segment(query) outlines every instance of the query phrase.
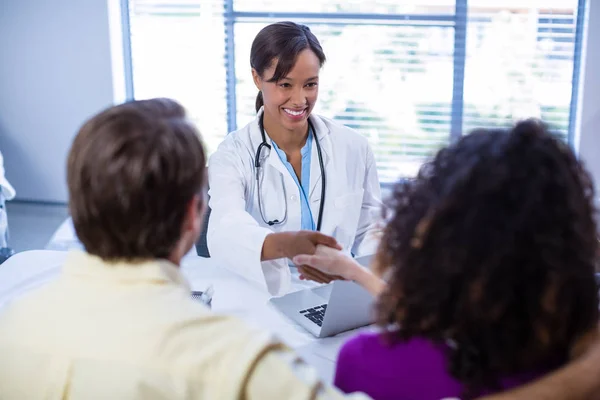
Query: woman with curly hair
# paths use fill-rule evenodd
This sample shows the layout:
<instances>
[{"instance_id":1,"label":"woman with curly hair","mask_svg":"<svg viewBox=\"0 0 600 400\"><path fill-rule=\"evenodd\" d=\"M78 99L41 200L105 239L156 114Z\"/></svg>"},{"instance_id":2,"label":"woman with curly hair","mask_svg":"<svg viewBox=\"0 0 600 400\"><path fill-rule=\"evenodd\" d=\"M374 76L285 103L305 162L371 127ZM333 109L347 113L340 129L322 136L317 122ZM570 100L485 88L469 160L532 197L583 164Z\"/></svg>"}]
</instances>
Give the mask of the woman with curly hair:
<instances>
[{"instance_id":1,"label":"woman with curly hair","mask_svg":"<svg viewBox=\"0 0 600 400\"><path fill-rule=\"evenodd\" d=\"M519 123L511 130L478 130L439 152L433 160L422 167L417 178L397 185L393 194L374 271L380 279L335 250L320 248L316 256L298 256L297 263L310 265L332 274L355 280L378 296L377 316L381 331L357 336L344 345L339 356L335 382L344 392L362 391L377 399L438 399L452 396L467 399L519 386L549 372L566 363L573 355L577 343L594 332L598 321L598 297L594 274L598 248L593 200L594 192L590 176L567 145L550 134L545 126L533 119Z\"/></svg>"}]
</instances>

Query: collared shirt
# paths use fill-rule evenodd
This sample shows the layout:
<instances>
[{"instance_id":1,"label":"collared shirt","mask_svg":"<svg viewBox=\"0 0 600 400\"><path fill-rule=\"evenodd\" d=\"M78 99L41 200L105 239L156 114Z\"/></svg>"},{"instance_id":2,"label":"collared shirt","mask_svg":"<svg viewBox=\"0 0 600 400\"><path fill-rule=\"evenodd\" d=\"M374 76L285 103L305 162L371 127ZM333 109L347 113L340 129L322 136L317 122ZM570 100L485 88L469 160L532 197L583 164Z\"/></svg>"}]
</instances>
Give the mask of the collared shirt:
<instances>
[{"instance_id":1,"label":"collared shirt","mask_svg":"<svg viewBox=\"0 0 600 400\"><path fill-rule=\"evenodd\" d=\"M61 277L32 293L13 302L0 316L0 400L39 399L73 400L86 399L291 399L338 399L342 394L323 385L312 368L303 363L288 349L269 334L249 327L238 319L213 313L203 305L191 299L188 286L178 267L167 261L153 261L138 263L107 263L98 258L82 252L72 252L65 263Z\"/></svg>"},{"instance_id":2,"label":"collared shirt","mask_svg":"<svg viewBox=\"0 0 600 400\"><path fill-rule=\"evenodd\" d=\"M299 180L291 164L287 159L286 154L279 148L275 142L272 142L273 147L280 159L287 169L297 185L301 202L301 229L315 231L316 227L310 206L310 203L308 193L310 186L311 151L312 150L313 136L312 130L309 129L309 131L306 142L301 151L301 180Z\"/></svg>"}]
</instances>

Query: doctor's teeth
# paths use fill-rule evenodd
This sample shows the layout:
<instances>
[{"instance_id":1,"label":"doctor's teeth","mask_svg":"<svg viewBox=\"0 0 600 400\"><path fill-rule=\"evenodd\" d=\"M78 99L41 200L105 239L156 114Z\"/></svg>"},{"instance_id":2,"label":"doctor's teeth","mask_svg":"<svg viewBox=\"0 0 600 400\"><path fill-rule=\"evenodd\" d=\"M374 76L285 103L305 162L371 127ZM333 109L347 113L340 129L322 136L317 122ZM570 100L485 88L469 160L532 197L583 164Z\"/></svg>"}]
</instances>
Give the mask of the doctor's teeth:
<instances>
[{"instance_id":1,"label":"doctor's teeth","mask_svg":"<svg viewBox=\"0 0 600 400\"><path fill-rule=\"evenodd\" d=\"M286 109L284 109L286 113L290 114L291 115L297 116L301 115L304 111L305 110L298 111L294 111Z\"/></svg>"}]
</instances>

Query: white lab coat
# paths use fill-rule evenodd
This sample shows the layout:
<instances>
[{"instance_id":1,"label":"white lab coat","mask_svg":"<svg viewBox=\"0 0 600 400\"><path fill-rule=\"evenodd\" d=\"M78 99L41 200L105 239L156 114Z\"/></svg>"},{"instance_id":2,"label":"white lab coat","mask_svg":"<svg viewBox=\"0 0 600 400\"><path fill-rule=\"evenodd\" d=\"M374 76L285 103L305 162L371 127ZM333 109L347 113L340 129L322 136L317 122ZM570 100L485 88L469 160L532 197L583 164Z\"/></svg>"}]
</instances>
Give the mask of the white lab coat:
<instances>
[{"instance_id":1,"label":"white lab coat","mask_svg":"<svg viewBox=\"0 0 600 400\"><path fill-rule=\"evenodd\" d=\"M273 296L287 293L291 287L291 271L287 259L260 262L263 243L268 233L301 230L301 206L299 190L293 178L274 150L263 149L262 156L263 161L261 191L264 214L267 220L283 219L286 203L282 186L282 178L286 188L288 217L286 223L269 227L262 219L258 204L254 162L256 150L262 141L258 122L262 109L255 120L239 130L229 134L210 158L208 167L211 211L207 235L207 243L211 256L228 268L265 287ZM324 117L313 115L310 118L321 146L326 180L325 199L321 232L334 236L343 247L357 256L372 254L376 251L378 240L377 231L380 227L381 203L380 185L373 153L366 139L353 130ZM316 146L313 141L311 157L309 201L315 224L318 217L321 197L321 175Z\"/></svg>"}]
</instances>

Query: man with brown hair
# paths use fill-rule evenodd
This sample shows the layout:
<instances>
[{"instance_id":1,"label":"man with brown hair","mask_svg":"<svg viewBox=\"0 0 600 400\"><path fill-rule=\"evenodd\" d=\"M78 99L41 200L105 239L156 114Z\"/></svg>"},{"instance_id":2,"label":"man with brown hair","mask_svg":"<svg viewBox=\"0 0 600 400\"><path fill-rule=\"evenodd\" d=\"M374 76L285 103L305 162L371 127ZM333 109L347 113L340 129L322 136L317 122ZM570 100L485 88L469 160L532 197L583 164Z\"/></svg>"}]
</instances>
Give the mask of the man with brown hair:
<instances>
[{"instance_id":1,"label":"man with brown hair","mask_svg":"<svg viewBox=\"0 0 600 400\"><path fill-rule=\"evenodd\" d=\"M0 399L201 399L277 399L293 397L299 399L334 398L341 396L336 390L324 387L313 371L270 335L250 328L236 319L211 313L205 306L191 299L189 288L178 267L182 257L191 249L199 234L205 201L205 157L198 133L186 119L184 109L171 99L155 99L133 102L110 108L92 118L84 124L74 141L68 159L69 206L76 232L86 251L70 253L58 280L15 302L0 318ZM315 232L304 232L298 241L308 248L319 243L335 244L335 240Z\"/></svg>"}]
</instances>

